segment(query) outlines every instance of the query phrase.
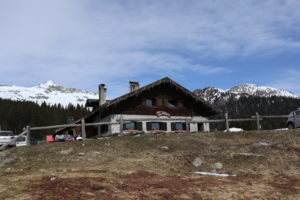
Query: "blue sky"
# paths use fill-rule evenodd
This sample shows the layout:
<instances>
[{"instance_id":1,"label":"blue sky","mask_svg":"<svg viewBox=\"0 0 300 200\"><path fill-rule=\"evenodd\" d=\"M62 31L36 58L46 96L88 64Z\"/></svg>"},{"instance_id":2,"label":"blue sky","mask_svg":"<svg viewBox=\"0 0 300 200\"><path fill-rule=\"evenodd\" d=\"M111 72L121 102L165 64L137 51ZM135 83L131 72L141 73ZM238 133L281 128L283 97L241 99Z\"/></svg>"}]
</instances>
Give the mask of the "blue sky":
<instances>
[{"instance_id":1,"label":"blue sky","mask_svg":"<svg viewBox=\"0 0 300 200\"><path fill-rule=\"evenodd\" d=\"M107 84L109 97L112 98L128 92L128 80L138 81L143 85L167 76L191 90L211 86L227 89L235 85L246 83L277 87L300 95L300 0L245 0L241 1L231 0L123 0L25 0L0 0L0 84L11 84L25 86L33 86L45 81L52 80L61 85L92 91L97 91L97 84L102 83Z\"/></svg>"}]
</instances>

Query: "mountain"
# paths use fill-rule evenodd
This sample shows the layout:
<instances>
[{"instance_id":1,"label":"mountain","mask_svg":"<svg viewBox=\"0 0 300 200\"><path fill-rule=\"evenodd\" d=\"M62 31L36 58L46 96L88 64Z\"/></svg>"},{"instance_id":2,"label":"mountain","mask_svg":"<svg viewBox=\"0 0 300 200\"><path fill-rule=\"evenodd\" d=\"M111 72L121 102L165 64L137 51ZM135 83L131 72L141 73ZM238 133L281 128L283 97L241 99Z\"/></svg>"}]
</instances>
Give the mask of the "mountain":
<instances>
[{"instance_id":1,"label":"mountain","mask_svg":"<svg viewBox=\"0 0 300 200\"><path fill-rule=\"evenodd\" d=\"M235 86L230 89L224 90L212 87L208 87L203 89L198 89L194 91L196 95L201 97L212 104L218 107L225 112L228 112L230 118L248 118L255 115L256 112L262 115L285 115L296 109L300 107L300 97L291 93L287 91L275 88L258 86L253 84L243 84L241 85ZM273 129L286 127L286 120L282 118L276 119L270 119L261 121L262 129ZM239 127L245 130L252 130L256 128L256 124L249 122L231 122L230 125L232 127ZM211 124L212 129L224 130L225 126L222 122L218 124ZM221 115L214 116L214 118L224 118L224 113L220 114Z\"/></svg>"},{"instance_id":2,"label":"mountain","mask_svg":"<svg viewBox=\"0 0 300 200\"><path fill-rule=\"evenodd\" d=\"M198 89L194 91L196 95L197 95L210 102L210 103L223 102L223 103L227 101L231 98L234 98L238 100L241 96L250 97L248 96L265 97L270 97L274 96L279 97L296 98L300 98L300 97L292 93L285 90L275 88L271 87L262 86L258 86L254 84L243 84L241 85L235 86L227 90L223 90L218 88L213 87L209 87L202 89Z\"/></svg>"},{"instance_id":3,"label":"mountain","mask_svg":"<svg viewBox=\"0 0 300 200\"><path fill-rule=\"evenodd\" d=\"M45 102L50 105L59 104L59 102L62 106L66 106L70 103L74 105L84 105L87 98L98 99L98 94L91 92L76 89L72 88L67 88L60 86L50 80L33 87L25 87L10 85L0 85L0 98L5 99L24 101L30 101L35 102L41 105L44 101Z\"/></svg>"}]
</instances>

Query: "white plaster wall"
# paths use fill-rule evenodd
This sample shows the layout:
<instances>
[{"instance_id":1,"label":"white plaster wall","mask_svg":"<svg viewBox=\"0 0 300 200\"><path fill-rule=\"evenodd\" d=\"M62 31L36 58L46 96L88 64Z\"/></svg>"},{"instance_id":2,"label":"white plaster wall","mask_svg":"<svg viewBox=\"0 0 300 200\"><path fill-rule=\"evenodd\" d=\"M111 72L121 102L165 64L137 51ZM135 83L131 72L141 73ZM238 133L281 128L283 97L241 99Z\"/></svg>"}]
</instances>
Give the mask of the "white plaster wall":
<instances>
[{"instance_id":1,"label":"white plaster wall","mask_svg":"<svg viewBox=\"0 0 300 200\"><path fill-rule=\"evenodd\" d=\"M123 117L123 120L130 120L137 119L141 120L146 119L144 120L151 119L158 119L157 121L159 122L163 122L167 123L167 131L170 132L171 130L171 122L175 122L182 121L182 119L188 119L198 121L202 120L206 120L207 118L199 116L189 117L176 116L172 116L169 118L164 116L160 117L158 117L155 115L125 115L118 114L114 115L110 115L102 119L101 118L101 122L118 122L121 116ZM119 124L109 125L109 132L113 134L119 133L120 131L120 126ZM190 131L193 132L198 132L198 127L197 123L190 123ZM204 130L205 132L209 132L209 123L204 123ZM143 132L147 132L146 124L146 120L142 122ZM155 122L155 120L150 120L154 122ZM168 119L166 120L161 120L163 119Z\"/></svg>"},{"instance_id":2,"label":"white plaster wall","mask_svg":"<svg viewBox=\"0 0 300 200\"><path fill-rule=\"evenodd\" d=\"M210 127L209 123L205 123L203 124L204 128L204 132L209 132L210 131Z\"/></svg>"}]
</instances>

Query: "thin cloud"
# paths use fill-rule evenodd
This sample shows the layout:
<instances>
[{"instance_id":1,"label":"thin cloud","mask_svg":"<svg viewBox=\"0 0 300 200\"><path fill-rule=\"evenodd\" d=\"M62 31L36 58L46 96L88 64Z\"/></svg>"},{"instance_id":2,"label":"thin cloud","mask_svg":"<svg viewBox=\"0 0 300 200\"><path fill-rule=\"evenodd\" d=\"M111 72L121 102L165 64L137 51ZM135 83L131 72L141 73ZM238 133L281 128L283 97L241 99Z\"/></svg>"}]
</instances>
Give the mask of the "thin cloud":
<instances>
[{"instance_id":1,"label":"thin cloud","mask_svg":"<svg viewBox=\"0 0 300 200\"><path fill-rule=\"evenodd\" d=\"M290 69L286 69L282 71L282 75L281 75L275 78L277 79L273 81L268 85L279 88L284 89L289 91L293 91L296 95L300 95L300 71L298 70Z\"/></svg>"},{"instance_id":2,"label":"thin cloud","mask_svg":"<svg viewBox=\"0 0 300 200\"><path fill-rule=\"evenodd\" d=\"M0 2L0 74L2 83L9 83L16 81L23 85L52 79L63 84L87 88L100 82L110 82L114 85L129 78L151 77L155 78L169 75L175 77L194 73L200 76L227 73L233 70L207 61L217 59L224 59L265 54L275 54L279 52L300 48L299 35L300 12L299 14L300 1L294 0L280 1L274 0L258 1L254 0L244 1L229 0L225 1L185 1L181 0L141 1L136 0L122 1L101 1L47 0L43 1L37 0L11 0Z\"/></svg>"}]
</instances>

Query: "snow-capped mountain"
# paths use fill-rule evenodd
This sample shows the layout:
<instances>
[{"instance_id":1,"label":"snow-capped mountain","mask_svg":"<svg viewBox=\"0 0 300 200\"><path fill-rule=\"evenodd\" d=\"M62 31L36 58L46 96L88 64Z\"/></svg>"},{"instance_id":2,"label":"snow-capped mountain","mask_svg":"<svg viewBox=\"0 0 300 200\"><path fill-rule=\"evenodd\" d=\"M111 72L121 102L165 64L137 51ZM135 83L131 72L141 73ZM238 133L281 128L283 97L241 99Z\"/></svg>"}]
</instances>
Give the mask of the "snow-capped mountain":
<instances>
[{"instance_id":1,"label":"snow-capped mountain","mask_svg":"<svg viewBox=\"0 0 300 200\"><path fill-rule=\"evenodd\" d=\"M236 86L226 90L224 90L218 88L210 87L202 89L198 89L194 91L197 95L210 102L210 103L214 103L216 100L221 98L225 101L231 97L235 97L233 98L238 99L242 96L240 95L248 96L272 97L271 96L283 97L300 98L300 97L292 93L285 90L275 88L271 87L262 86L258 86L254 84L244 84Z\"/></svg>"},{"instance_id":2,"label":"snow-capped mountain","mask_svg":"<svg viewBox=\"0 0 300 200\"><path fill-rule=\"evenodd\" d=\"M56 84L50 80L33 87L25 87L10 85L0 85L0 98L5 99L25 101L32 101L41 104L45 102L50 105L58 104L59 102L62 106L66 106L70 103L74 105L81 104L79 105L84 105L87 99L98 99L98 94L92 92L88 92L83 90L79 90L72 88L67 88L60 86Z\"/></svg>"}]
</instances>

